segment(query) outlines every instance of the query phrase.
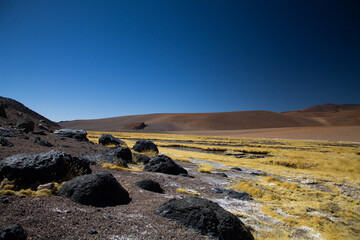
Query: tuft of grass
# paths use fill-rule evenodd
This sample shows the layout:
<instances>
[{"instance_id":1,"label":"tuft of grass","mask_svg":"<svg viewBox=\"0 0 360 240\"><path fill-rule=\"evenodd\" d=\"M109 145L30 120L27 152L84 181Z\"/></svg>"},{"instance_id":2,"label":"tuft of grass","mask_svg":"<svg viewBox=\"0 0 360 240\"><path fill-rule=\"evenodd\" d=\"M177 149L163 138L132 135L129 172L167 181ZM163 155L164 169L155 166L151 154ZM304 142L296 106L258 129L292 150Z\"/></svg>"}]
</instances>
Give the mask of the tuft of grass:
<instances>
[{"instance_id":1,"label":"tuft of grass","mask_svg":"<svg viewBox=\"0 0 360 240\"><path fill-rule=\"evenodd\" d=\"M193 189L187 188L178 188L176 191L179 193L181 193L193 195L200 196L201 194L197 191Z\"/></svg>"},{"instance_id":2,"label":"tuft of grass","mask_svg":"<svg viewBox=\"0 0 360 240\"><path fill-rule=\"evenodd\" d=\"M198 171L202 173L211 173L212 169L213 169L213 165L209 164L199 164L199 168Z\"/></svg>"},{"instance_id":3,"label":"tuft of grass","mask_svg":"<svg viewBox=\"0 0 360 240\"><path fill-rule=\"evenodd\" d=\"M142 171L142 167L140 166L129 166L129 168L127 168L116 165L108 163L106 163L102 165L103 168L107 168L112 170L123 171L137 172L141 172Z\"/></svg>"}]
</instances>

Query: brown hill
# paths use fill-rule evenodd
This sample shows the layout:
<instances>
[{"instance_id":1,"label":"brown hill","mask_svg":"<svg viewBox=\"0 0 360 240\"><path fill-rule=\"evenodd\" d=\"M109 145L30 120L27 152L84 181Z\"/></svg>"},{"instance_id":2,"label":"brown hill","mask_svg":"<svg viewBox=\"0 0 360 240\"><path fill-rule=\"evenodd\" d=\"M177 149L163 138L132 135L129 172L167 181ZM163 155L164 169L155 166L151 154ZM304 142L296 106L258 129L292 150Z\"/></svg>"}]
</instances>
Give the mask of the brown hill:
<instances>
[{"instance_id":1,"label":"brown hill","mask_svg":"<svg viewBox=\"0 0 360 240\"><path fill-rule=\"evenodd\" d=\"M101 119L68 121L60 122L61 127L68 128L79 128L89 130L114 131L120 131L129 129L128 127L135 123L144 122L147 126L141 131L150 132L187 131L210 130L230 130L253 129L268 128L291 127L318 126L352 126L360 125L360 105L352 104L339 105L333 104L325 104L297 111L278 113L267 111L247 111L231 112L209 113L172 113L156 114L138 115L118 117Z\"/></svg>"},{"instance_id":2,"label":"brown hill","mask_svg":"<svg viewBox=\"0 0 360 240\"><path fill-rule=\"evenodd\" d=\"M0 97L0 126L5 127L11 127L15 125L20 119L27 118L32 120L35 124L35 130L40 123L47 128L52 130L60 128L58 124L50 120L30 109L19 102L10 98Z\"/></svg>"}]
</instances>

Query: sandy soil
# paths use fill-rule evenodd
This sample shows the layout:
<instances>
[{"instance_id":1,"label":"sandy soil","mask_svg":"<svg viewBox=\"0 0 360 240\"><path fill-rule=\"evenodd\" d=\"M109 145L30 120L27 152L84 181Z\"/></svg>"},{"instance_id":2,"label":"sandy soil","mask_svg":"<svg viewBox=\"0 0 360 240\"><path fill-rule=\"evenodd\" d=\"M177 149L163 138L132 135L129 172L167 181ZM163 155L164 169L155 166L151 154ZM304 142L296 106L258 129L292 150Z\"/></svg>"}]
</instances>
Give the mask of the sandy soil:
<instances>
[{"instance_id":1,"label":"sandy soil","mask_svg":"<svg viewBox=\"0 0 360 240\"><path fill-rule=\"evenodd\" d=\"M271 138L290 139L319 140L332 141L341 141L360 142L360 126L341 126L337 127L331 126L333 127L295 127L273 128L255 129L233 130L220 130L198 131L171 131L167 133L191 135L201 135L216 136L239 137Z\"/></svg>"}]
</instances>

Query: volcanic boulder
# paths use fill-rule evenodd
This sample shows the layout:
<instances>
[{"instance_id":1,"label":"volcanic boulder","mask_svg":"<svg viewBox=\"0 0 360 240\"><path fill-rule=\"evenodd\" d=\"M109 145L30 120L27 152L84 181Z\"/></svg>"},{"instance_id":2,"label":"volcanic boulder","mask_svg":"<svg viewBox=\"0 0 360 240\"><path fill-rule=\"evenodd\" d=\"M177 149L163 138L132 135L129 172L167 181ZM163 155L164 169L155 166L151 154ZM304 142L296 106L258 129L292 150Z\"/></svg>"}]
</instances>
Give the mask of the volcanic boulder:
<instances>
[{"instance_id":1,"label":"volcanic boulder","mask_svg":"<svg viewBox=\"0 0 360 240\"><path fill-rule=\"evenodd\" d=\"M153 152L157 154L159 152L157 147L152 141L148 140L138 140L133 147L133 151L134 150L138 152Z\"/></svg>"},{"instance_id":2,"label":"volcanic boulder","mask_svg":"<svg viewBox=\"0 0 360 240\"><path fill-rule=\"evenodd\" d=\"M13 147L13 144L11 142L4 138L0 137L0 146L9 147Z\"/></svg>"},{"instance_id":3,"label":"volcanic boulder","mask_svg":"<svg viewBox=\"0 0 360 240\"><path fill-rule=\"evenodd\" d=\"M16 137L18 136L15 132L8 128L6 128L0 127L0 136L3 137Z\"/></svg>"},{"instance_id":4,"label":"volcanic boulder","mask_svg":"<svg viewBox=\"0 0 360 240\"><path fill-rule=\"evenodd\" d=\"M145 165L144 170L146 171L153 172L157 172L174 175L188 175L188 172L183 168L177 164L169 157L165 155L160 155L153 158L146 164Z\"/></svg>"},{"instance_id":5,"label":"volcanic boulder","mask_svg":"<svg viewBox=\"0 0 360 240\"><path fill-rule=\"evenodd\" d=\"M195 197L180 199L181 200L173 199L162 205L155 213L156 214L175 221L184 225L189 228L197 231L204 235L223 240L253 240L254 238L250 232L240 220L234 215L226 211L217 204L206 199Z\"/></svg>"},{"instance_id":6,"label":"volcanic boulder","mask_svg":"<svg viewBox=\"0 0 360 240\"><path fill-rule=\"evenodd\" d=\"M133 155L134 157L136 162L139 163L147 164L150 160L151 158L148 156L143 154L135 153Z\"/></svg>"},{"instance_id":7,"label":"volcanic boulder","mask_svg":"<svg viewBox=\"0 0 360 240\"><path fill-rule=\"evenodd\" d=\"M67 182L60 188L59 193L60 196L68 198L75 202L85 205L90 205L100 207L113 206L123 204L128 204L131 200L128 193L120 184L111 174L106 172L101 172L103 173L90 174L77 177Z\"/></svg>"},{"instance_id":8,"label":"volcanic boulder","mask_svg":"<svg viewBox=\"0 0 360 240\"><path fill-rule=\"evenodd\" d=\"M54 132L54 134L56 134L60 136L69 138L73 138L79 141L88 141L87 137L87 132L85 130L69 129L61 129Z\"/></svg>"},{"instance_id":9,"label":"volcanic boulder","mask_svg":"<svg viewBox=\"0 0 360 240\"><path fill-rule=\"evenodd\" d=\"M127 146L126 143L117 138L116 138L109 134L102 134L98 141L99 141L99 144L107 146L108 145L124 146L125 147Z\"/></svg>"},{"instance_id":10,"label":"volcanic boulder","mask_svg":"<svg viewBox=\"0 0 360 240\"><path fill-rule=\"evenodd\" d=\"M124 167L127 167L127 164L132 162L132 153L130 149L126 147L116 147L118 148L113 148L103 153L97 154L88 155L82 156L85 158L95 162L104 163L109 163Z\"/></svg>"},{"instance_id":11,"label":"volcanic boulder","mask_svg":"<svg viewBox=\"0 0 360 240\"><path fill-rule=\"evenodd\" d=\"M144 179L146 180L139 181L135 183L135 185L145 190L160 193L164 193L164 191L161 187L159 183L154 181L150 179Z\"/></svg>"},{"instance_id":12,"label":"volcanic boulder","mask_svg":"<svg viewBox=\"0 0 360 240\"><path fill-rule=\"evenodd\" d=\"M9 180L15 180L15 184L17 188L36 188L38 185L55 181L58 182L71 179L76 176L88 173L91 173L90 164L87 160L77 158L58 150L53 150L47 153L37 154L21 154L8 157L0 161L0 180L6 178Z\"/></svg>"},{"instance_id":13,"label":"volcanic boulder","mask_svg":"<svg viewBox=\"0 0 360 240\"><path fill-rule=\"evenodd\" d=\"M14 224L16 225L9 226L0 230L0 240L26 240L28 235L26 231L18 224Z\"/></svg>"},{"instance_id":14,"label":"volcanic boulder","mask_svg":"<svg viewBox=\"0 0 360 240\"><path fill-rule=\"evenodd\" d=\"M31 119L27 118L23 118L21 119L17 122L16 126L19 130L22 129L25 131L23 132L30 133L28 132L34 131L34 123Z\"/></svg>"}]
</instances>

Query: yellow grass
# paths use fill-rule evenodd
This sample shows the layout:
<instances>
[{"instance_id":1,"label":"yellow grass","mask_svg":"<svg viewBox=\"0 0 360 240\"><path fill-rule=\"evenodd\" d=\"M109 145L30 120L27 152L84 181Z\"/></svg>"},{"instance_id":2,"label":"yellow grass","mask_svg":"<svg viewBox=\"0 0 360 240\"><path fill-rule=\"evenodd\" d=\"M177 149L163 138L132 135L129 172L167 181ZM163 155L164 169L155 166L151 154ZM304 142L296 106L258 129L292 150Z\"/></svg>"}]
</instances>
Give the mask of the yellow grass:
<instances>
[{"instance_id":1,"label":"yellow grass","mask_svg":"<svg viewBox=\"0 0 360 240\"><path fill-rule=\"evenodd\" d=\"M198 171L202 173L211 173L211 171L213 168L214 167L210 164L199 164L199 168Z\"/></svg>"},{"instance_id":2,"label":"yellow grass","mask_svg":"<svg viewBox=\"0 0 360 240\"><path fill-rule=\"evenodd\" d=\"M113 136L125 141L130 148L139 139L146 139L154 141L158 146L160 154L165 154L178 161L188 161L197 160L200 172L211 172L213 164L217 164L216 168L226 170L230 167L237 167L261 170L267 172L269 176L258 176L251 178L231 178L229 188L247 192L252 195L261 207L257 210L269 218L255 219L251 224L259 229L253 233L257 239L291 239L291 234L296 227L307 227L319 234L324 239L358 239L360 227L360 202L359 198L360 184L360 143L348 143L316 141L281 140L200 136L120 132L111 132ZM254 159L246 158L239 158L229 155L221 154L221 151L234 152L242 152L254 154L267 153L267 157ZM178 189L178 193L193 194L197 195L201 193L191 189ZM89 132L89 136L98 137L104 132ZM246 214L237 212L238 217ZM215 154L210 151L216 151L220 154Z\"/></svg>"},{"instance_id":3,"label":"yellow grass","mask_svg":"<svg viewBox=\"0 0 360 240\"><path fill-rule=\"evenodd\" d=\"M107 168L112 170L123 171L138 172L142 171L142 167L140 166L130 166L127 168L112 164L108 163L106 163L102 165L102 167Z\"/></svg>"},{"instance_id":4,"label":"yellow grass","mask_svg":"<svg viewBox=\"0 0 360 240\"><path fill-rule=\"evenodd\" d=\"M187 188L178 188L176 191L179 193L181 193L193 195L200 196L201 194L197 191L193 189Z\"/></svg>"}]
</instances>

